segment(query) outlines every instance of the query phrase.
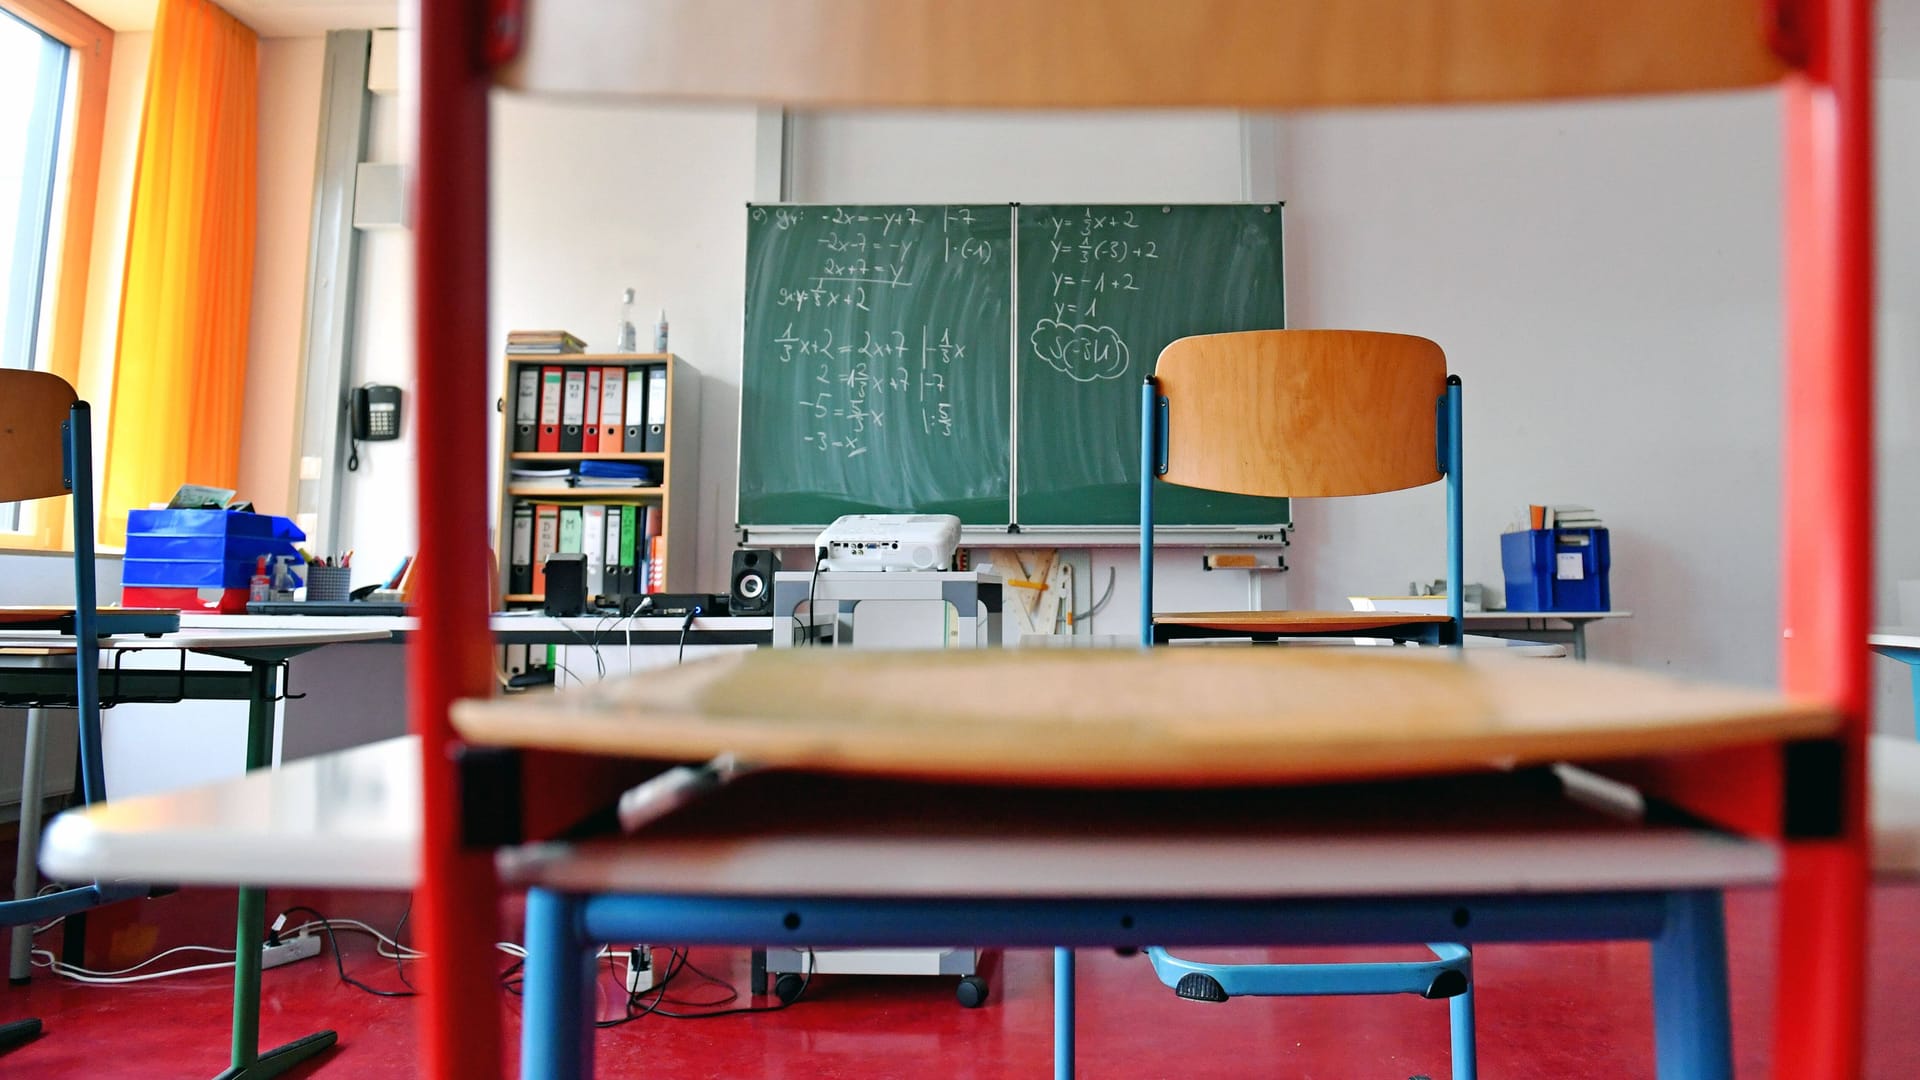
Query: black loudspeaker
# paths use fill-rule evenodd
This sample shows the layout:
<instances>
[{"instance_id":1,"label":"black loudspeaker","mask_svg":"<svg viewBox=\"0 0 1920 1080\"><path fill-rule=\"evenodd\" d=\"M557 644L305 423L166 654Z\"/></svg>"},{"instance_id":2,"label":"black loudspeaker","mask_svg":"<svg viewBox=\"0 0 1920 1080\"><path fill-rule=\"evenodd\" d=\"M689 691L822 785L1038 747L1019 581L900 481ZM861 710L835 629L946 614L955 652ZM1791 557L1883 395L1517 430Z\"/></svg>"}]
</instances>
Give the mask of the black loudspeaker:
<instances>
[{"instance_id":1,"label":"black loudspeaker","mask_svg":"<svg viewBox=\"0 0 1920 1080\"><path fill-rule=\"evenodd\" d=\"M770 615L773 610L773 588L775 575L779 569L779 558L771 549L737 549L733 554L730 602L730 613L735 616L750 615Z\"/></svg>"},{"instance_id":2,"label":"black loudspeaker","mask_svg":"<svg viewBox=\"0 0 1920 1080\"><path fill-rule=\"evenodd\" d=\"M577 616L585 614L586 606L585 574L586 556L580 553L556 553L549 556L545 565L544 613L550 616Z\"/></svg>"}]
</instances>

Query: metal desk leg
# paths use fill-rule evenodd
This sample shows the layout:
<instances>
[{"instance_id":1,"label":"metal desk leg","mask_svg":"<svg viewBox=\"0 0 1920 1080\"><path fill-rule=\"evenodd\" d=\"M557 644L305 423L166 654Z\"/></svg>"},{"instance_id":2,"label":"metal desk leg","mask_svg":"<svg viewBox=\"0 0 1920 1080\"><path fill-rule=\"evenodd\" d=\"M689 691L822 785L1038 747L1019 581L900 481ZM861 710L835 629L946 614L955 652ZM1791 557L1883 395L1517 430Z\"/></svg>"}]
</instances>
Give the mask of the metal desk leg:
<instances>
[{"instance_id":1,"label":"metal desk leg","mask_svg":"<svg viewBox=\"0 0 1920 1080\"><path fill-rule=\"evenodd\" d=\"M1727 965L1722 897L1718 891L1698 890L1670 893L1666 901L1666 921L1662 933L1652 943L1652 956L1657 1074L1663 1080L1733 1080Z\"/></svg>"},{"instance_id":2,"label":"metal desk leg","mask_svg":"<svg viewBox=\"0 0 1920 1080\"><path fill-rule=\"evenodd\" d=\"M1054 980L1055 1080L1072 1080L1075 1072L1075 958L1071 948L1056 947L1054 951Z\"/></svg>"},{"instance_id":3,"label":"metal desk leg","mask_svg":"<svg viewBox=\"0 0 1920 1080\"><path fill-rule=\"evenodd\" d=\"M39 880L37 861L42 822L46 710L35 708L27 711L17 856L14 883L14 900L30 900L37 893ZM12 928L9 978L15 985L30 981L33 926L29 923Z\"/></svg>"},{"instance_id":4,"label":"metal desk leg","mask_svg":"<svg viewBox=\"0 0 1920 1080\"><path fill-rule=\"evenodd\" d=\"M596 951L582 936L578 897L540 888L531 888L526 900L521 1067L522 1080L583 1080L593 1073L594 1029L591 1012Z\"/></svg>"},{"instance_id":5,"label":"metal desk leg","mask_svg":"<svg viewBox=\"0 0 1920 1080\"><path fill-rule=\"evenodd\" d=\"M1576 661L1584 662L1587 656L1586 643L1586 632L1587 620L1569 620L1572 630L1573 655Z\"/></svg>"},{"instance_id":6,"label":"metal desk leg","mask_svg":"<svg viewBox=\"0 0 1920 1080\"><path fill-rule=\"evenodd\" d=\"M258 1047L262 943L264 939L265 889L243 888L238 891L235 938L234 1004L230 1066L217 1080L261 1080L278 1075L336 1044L338 1034L327 1029L260 1054ZM272 765L273 716L278 663L266 661L249 661L249 716L247 738L246 766L249 771Z\"/></svg>"}]
</instances>

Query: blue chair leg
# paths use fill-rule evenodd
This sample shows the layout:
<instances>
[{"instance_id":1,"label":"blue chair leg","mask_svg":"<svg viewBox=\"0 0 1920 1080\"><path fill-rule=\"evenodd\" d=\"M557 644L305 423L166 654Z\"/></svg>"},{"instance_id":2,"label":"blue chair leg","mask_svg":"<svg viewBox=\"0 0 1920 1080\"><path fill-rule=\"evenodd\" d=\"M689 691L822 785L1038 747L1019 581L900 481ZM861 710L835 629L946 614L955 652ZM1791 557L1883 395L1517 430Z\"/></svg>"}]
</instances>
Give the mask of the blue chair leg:
<instances>
[{"instance_id":1,"label":"blue chair leg","mask_svg":"<svg viewBox=\"0 0 1920 1080\"><path fill-rule=\"evenodd\" d=\"M1673 892L1667 898L1667 919L1661 935L1651 942L1657 1075L1664 1080L1733 1080L1728 983L1722 895L1715 890Z\"/></svg>"},{"instance_id":2,"label":"blue chair leg","mask_svg":"<svg viewBox=\"0 0 1920 1080\"><path fill-rule=\"evenodd\" d=\"M1075 961L1072 949L1056 947L1054 951L1054 982L1055 1080L1072 1080L1075 1072Z\"/></svg>"},{"instance_id":3,"label":"blue chair leg","mask_svg":"<svg viewBox=\"0 0 1920 1080\"><path fill-rule=\"evenodd\" d=\"M1470 980L1467 991L1449 999L1450 1038L1453 1080L1477 1080L1477 1052L1474 995Z\"/></svg>"},{"instance_id":4,"label":"blue chair leg","mask_svg":"<svg viewBox=\"0 0 1920 1080\"><path fill-rule=\"evenodd\" d=\"M1916 734L1920 736L1920 658L1917 658L1909 663Z\"/></svg>"},{"instance_id":5,"label":"blue chair leg","mask_svg":"<svg viewBox=\"0 0 1920 1080\"><path fill-rule=\"evenodd\" d=\"M535 887L527 892L521 1071L523 1080L585 1080L593 1073L593 985L596 951L582 936L578 897Z\"/></svg>"}]
</instances>

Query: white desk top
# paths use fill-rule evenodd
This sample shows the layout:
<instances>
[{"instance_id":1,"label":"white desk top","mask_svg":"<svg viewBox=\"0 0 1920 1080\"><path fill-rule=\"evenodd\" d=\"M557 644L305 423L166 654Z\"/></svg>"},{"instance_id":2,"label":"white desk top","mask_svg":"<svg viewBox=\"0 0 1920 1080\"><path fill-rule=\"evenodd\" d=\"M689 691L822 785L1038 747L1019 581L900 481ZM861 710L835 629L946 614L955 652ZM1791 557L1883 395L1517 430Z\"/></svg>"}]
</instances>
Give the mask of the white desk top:
<instances>
[{"instance_id":1,"label":"white desk top","mask_svg":"<svg viewBox=\"0 0 1920 1080\"><path fill-rule=\"evenodd\" d=\"M1443 827L1364 821L1331 830L1311 818L1285 829L1220 819L1219 827L1129 821L1098 835L1073 825L1008 830L997 812L959 814L972 825L954 829L953 822L847 828L847 806L864 820L865 795L858 792L818 819L793 828L722 837L670 829L574 847L535 847L502 855L508 877L676 892L934 895L1305 895L1335 891L1373 893L1680 887L1764 883L1778 872L1773 847L1697 830L1645 826L1574 808L1572 823L1481 823L1454 836ZM46 873L66 881L102 877L200 884L321 885L403 889L414 884L418 852L418 741L402 737L180 792L126 800L60 815L48 829L40 858Z\"/></svg>"},{"instance_id":2,"label":"white desk top","mask_svg":"<svg viewBox=\"0 0 1920 1080\"><path fill-rule=\"evenodd\" d=\"M40 863L55 880L81 881L97 877L190 884L322 885L410 889L417 878L420 806L418 742L414 736L403 736L179 791L115 801L58 815L45 832Z\"/></svg>"},{"instance_id":3,"label":"white desk top","mask_svg":"<svg viewBox=\"0 0 1920 1080\"><path fill-rule=\"evenodd\" d=\"M1868 639L1870 645L1920 649L1920 629L1897 627L1874 628Z\"/></svg>"},{"instance_id":4,"label":"white desk top","mask_svg":"<svg viewBox=\"0 0 1920 1080\"><path fill-rule=\"evenodd\" d=\"M420 623L414 616L225 615L185 613L180 617L183 630L377 630L383 634L416 632ZM492 631L566 632L623 631L630 627L635 631L678 631L683 618L670 616L629 618L606 615L557 618L535 613L526 615L494 613L488 622ZM773 624L772 616L703 616L695 620L694 630L769 630Z\"/></svg>"},{"instance_id":5,"label":"white desk top","mask_svg":"<svg viewBox=\"0 0 1920 1080\"><path fill-rule=\"evenodd\" d=\"M275 626L268 629L237 628L213 630L192 629L158 636L134 635L116 635L99 638L100 651L147 651L162 650L208 652L289 647L315 647L328 644L387 640L391 635L388 629L358 627L347 629L297 628ZM0 633L0 649L41 650L68 654L75 649L73 636L52 632L26 632Z\"/></svg>"}]
</instances>

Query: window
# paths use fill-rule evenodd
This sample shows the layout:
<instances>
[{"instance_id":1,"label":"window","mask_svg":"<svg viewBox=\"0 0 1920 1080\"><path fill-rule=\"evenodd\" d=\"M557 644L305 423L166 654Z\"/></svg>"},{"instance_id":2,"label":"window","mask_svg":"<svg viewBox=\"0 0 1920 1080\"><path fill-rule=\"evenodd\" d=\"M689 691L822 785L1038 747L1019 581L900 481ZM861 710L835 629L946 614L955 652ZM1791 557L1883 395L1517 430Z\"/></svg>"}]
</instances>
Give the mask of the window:
<instances>
[{"instance_id":1,"label":"window","mask_svg":"<svg viewBox=\"0 0 1920 1080\"><path fill-rule=\"evenodd\" d=\"M65 110L69 48L9 13L0 12L0 100L26 104L25 108L0 110L0 255L5 258L4 288L0 288L0 367L33 368L41 350L42 309L47 292L48 242L61 147L60 131ZM21 506L13 503L0 508L0 531L21 532Z\"/></svg>"},{"instance_id":2,"label":"window","mask_svg":"<svg viewBox=\"0 0 1920 1080\"><path fill-rule=\"evenodd\" d=\"M48 370L77 385L81 382L79 340L84 320L87 264L91 246L112 33L62 0L0 0L0 139L0 367ZM50 504L0 504L0 546L62 547L67 513Z\"/></svg>"}]
</instances>

